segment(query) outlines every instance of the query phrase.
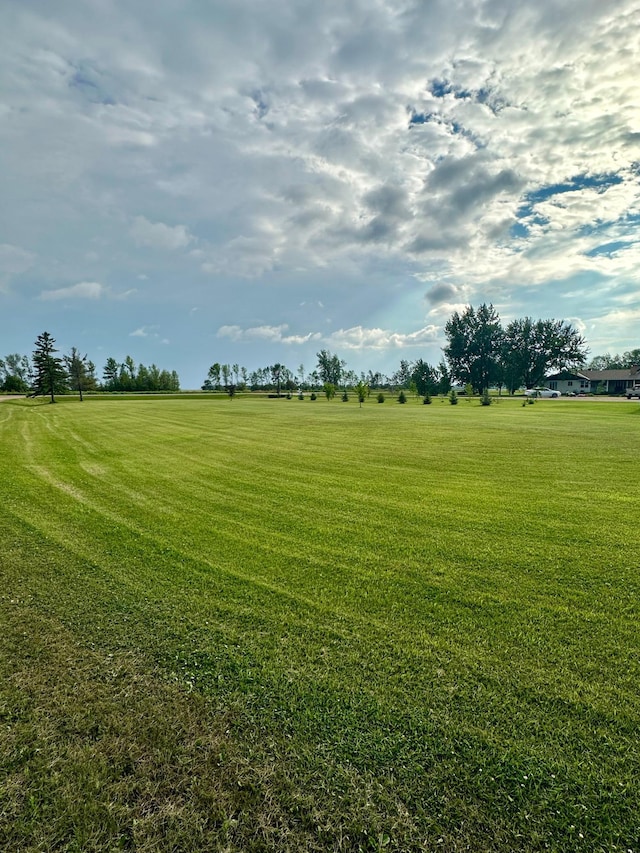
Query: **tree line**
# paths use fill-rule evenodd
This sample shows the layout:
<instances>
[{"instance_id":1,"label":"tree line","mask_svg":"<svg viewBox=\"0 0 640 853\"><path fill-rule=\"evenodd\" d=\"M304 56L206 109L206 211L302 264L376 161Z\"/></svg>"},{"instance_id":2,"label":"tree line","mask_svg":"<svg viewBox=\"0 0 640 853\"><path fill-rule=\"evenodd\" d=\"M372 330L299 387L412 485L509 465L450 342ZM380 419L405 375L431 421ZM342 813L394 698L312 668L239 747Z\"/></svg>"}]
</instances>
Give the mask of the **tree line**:
<instances>
[{"instance_id":1,"label":"tree line","mask_svg":"<svg viewBox=\"0 0 640 853\"><path fill-rule=\"evenodd\" d=\"M180 387L178 373L174 371L161 370L154 364L147 368L143 363L136 366L130 355L121 364L113 358L108 358L104 367L101 382L97 377L95 364L74 346L68 354L60 355L55 346L56 341L47 331L38 336L31 358L17 353L10 354L0 359L0 391L7 393L22 393L32 396L49 396L54 403L56 394L78 392L82 400L84 392L107 391L178 391Z\"/></svg>"},{"instance_id":2,"label":"tree line","mask_svg":"<svg viewBox=\"0 0 640 853\"><path fill-rule=\"evenodd\" d=\"M476 308L469 306L462 312L454 312L445 325L446 344L443 349L443 357L436 366L420 358L413 361L401 360L398 369L388 376L371 370L357 374L336 354L324 349L316 354L317 362L307 374L302 363L295 372L279 362L250 372L244 367L217 362L211 365L202 390L224 390L233 394L237 390L282 391L354 388L364 384L368 389L409 390L422 396L448 393L453 385L467 386L480 395L490 387L504 388L512 394L521 387L531 388L541 383L549 373L582 366L586 361L588 350L584 339L575 327L563 320L522 318L503 325L495 308L485 303ZM633 350L623 356L640 361L640 350ZM601 357L612 361L612 356Z\"/></svg>"}]
</instances>

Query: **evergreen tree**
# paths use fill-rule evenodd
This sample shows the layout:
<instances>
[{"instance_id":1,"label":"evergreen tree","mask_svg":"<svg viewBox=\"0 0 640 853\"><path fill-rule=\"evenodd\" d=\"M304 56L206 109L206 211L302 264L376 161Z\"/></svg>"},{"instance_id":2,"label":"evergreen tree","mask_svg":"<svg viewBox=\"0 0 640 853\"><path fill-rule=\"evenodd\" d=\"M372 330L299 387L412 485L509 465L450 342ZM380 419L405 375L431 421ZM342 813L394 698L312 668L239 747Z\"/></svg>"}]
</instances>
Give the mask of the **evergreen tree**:
<instances>
[{"instance_id":1,"label":"evergreen tree","mask_svg":"<svg viewBox=\"0 0 640 853\"><path fill-rule=\"evenodd\" d=\"M118 390L119 372L119 366L117 362L113 357L109 357L106 362L103 372L103 387L105 390L112 391Z\"/></svg>"},{"instance_id":2,"label":"evergreen tree","mask_svg":"<svg viewBox=\"0 0 640 853\"><path fill-rule=\"evenodd\" d=\"M83 401L83 390L87 390L91 383L88 360L87 355L81 356L76 347L72 347L71 351L69 355L64 356L64 361L72 390L78 390L80 397L80 401Z\"/></svg>"},{"instance_id":3,"label":"evergreen tree","mask_svg":"<svg viewBox=\"0 0 640 853\"><path fill-rule=\"evenodd\" d=\"M37 337L35 344L36 348L33 353L34 380L32 396L49 395L51 399L51 403L55 403L55 394L66 390L67 374L64 368L62 359L56 356L55 341L47 331Z\"/></svg>"}]
</instances>

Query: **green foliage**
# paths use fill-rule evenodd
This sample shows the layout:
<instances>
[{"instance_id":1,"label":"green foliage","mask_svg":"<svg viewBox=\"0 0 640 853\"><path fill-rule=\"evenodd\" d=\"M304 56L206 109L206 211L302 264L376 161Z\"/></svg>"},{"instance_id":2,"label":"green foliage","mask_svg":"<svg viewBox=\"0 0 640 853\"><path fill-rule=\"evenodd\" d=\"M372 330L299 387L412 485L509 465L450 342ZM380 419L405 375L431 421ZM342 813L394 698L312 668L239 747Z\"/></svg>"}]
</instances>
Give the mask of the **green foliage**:
<instances>
[{"instance_id":1,"label":"green foliage","mask_svg":"<svg viewBox=\"0 0 640 853\"><path fill-rule=\"evenodd\" d=\"M55 394L64 392L67 388L68 377L61 358L56 356L55 339L47 332L43 332L36 340L32 359L33 363L34 375L32 396L49 396L51 403L55 403Z\"/></svg>"},{"instance_id":2,"label":"green foliage","mask_svg":"<svg viewBox=\"0 0 640 853\"><path fill-rule=\"evenodd\" d=\"M458 381L471 384L472 388L480 392L482 388L488 387L498 380L500 373L500 358L503 334L498 314L492 305L482 304L478 309L468 306L462 314L455 312L445 325L445 333L448 342L444 349L451 375Z\"/></svg>"},{"instance_id":3,"label":"green foliage","mask_svg":"<svg viewBox=\"0 0 640 853\"><path fill-rule=\"evenodd\" d=\"M9 353L4 359L0 358L0 391L7 393L28 393L32 379L32 372L30 363L28 357L15 353Z\"/></svg>"},{"instance_id":4,"label":"green foliage","mask_svg":"<svg viewBox=\"0 0 640 853\"><path fill-rule=\"evenodd\" d=\"M330 384L336 386L340 384L345 367L345 363L336 355L327 350L321 350L317 355L317 368L321 382L325 385Z\"/></svg>"},{"instance_id":5,"label":"green foliage","mask_svg":"<svg viewBox=\"0 0 640 853\"><path fill-rule=\"evenodd\" d=\"M428 392L424 395L423 404L428 405L432 404L432 398L431 396Z\"/></svg>"},{"instance_id":6,"label":"green foliage","mask_svg":"<svg viewBox=\"0 0 640 853\"><path fill-rule=\"evenodd\" d=\"M343 402L347 402L349 400L349 396L347 390L345 389L342 394L341 399Z\"/></svg>"},{"instance_id":7,"label":"green foliage","mask_svg":"<svg viewBox=\"0 0 640 853\"><path fill-rule=\"evenodd\" d=\"M64 360L71 390L78 391L81 402L85 391L95 391L97 387L94 365L90 362L87 355L82 356L79 352L76 347L72 347L70 353L64 356Z\"/></svg>"},{"instance_id":8,"label":"green foliage","mask_svg":"<svg viewBox=\"0 0 640 853\"><path fill-rule=\"evenodd\" d=\"M361 380L353 387L357 395L360 406L362 406L362 404L366 399L369 393L369 389L367 384L362 380Z\"/></svg>"},{"instance_id":9,"label":"green foliage","mask_svg":"<svg viewBox=\"0 0 640 853\"><path fill-rule=\"evenodd\" d=\"M480 400L481 406L490 406L492 403L492 399L489 393L488 389L485 388L482 395Z\"/></svg>"},{"instance_id":10,"label":"green foliage","mask_svg":"<svg viewBox=\"0 0 640 853\"><path fill-rule=\"evenodd\" d=\"M466 383L464 389L464 393L468 401L470 401L470 400L473 395L473 387L470 383Z\"/></svg>"},{"instance_id":11,"label":"green foliage","mask_svg":"<svg viewBox=\"0 0 640 853\"><path fill-rule=\"evenodd\" d=\"M381 392L379 392L377 396L377 402L380 403L384 403L385 399L385 395Z\"/></svg>"},{"instance_id":12,"label":"green foliage","mask_svg":"<svg viewBox=\"0 0 640 853\"><path fill-rule=\"evenodd\" d=\"M620 354L613 355L609 353L594 357L588 364L588 368L592 370L627 369L640 365L640 348L635 348Z\"/></svg>"},{"instance_id":13,"label":"green foliage","mask_svg":"<svg viewBox=\"0 0 640 853\"><path fill-rule=\"evenodd\" d=\"M587 348L584 339L572 325L564 321L548 320L516 319L503 329L498 315L492 305L483 304L478 309L468 306L462 314L455 312L444 327L448 343L444 349L450 372L457 381L471 383L475 392L481 393L483 389L495 384L501 387L506 384L511 394L523 384L530 388L540 382L547 373L581 365L586 361Z\"/></svg>"},{"instance_id":14,"label":"green foliage","mask_svg":"<svg viewBox=\"0 0 640 853\"><path fill-rule=\"evenodd\" d=\"M325 382L323 386L324 393L327 400L331 400L335 397L336 393L336 387L333 383L329 382Z\"/></svg>"},{"instance_id":15,"label":"green foliage","mask_svg":"<svg viewBox=\"0 0 640 853\"><path fill-rule=\"evenodd\" d=\"M550 320L533 320L529 317L522 319L517 319L508 324L505 330L502 343L502 360L504 367L504 378L511 394L522 385L529 388L542 382L546 374L552 371L561 371L571 366L575 367L585 363L587 350L584 339L572 325L564 321Z\"/></svg>"},{"instance_id":16,"label":"green foliage","mask_svg":"<svg viewBox=\"0 0 640 853\"><path fill-rule=\"evenodd\" d=\"M416 393L422 396L436 394L438 391L438 385L442 378L438 369L429 364L422 359L418 359L412 366L411 373L412 381L415 383Z\"/></svg>"},{"instance_id":17,"label":"green foliage","mask_svg":"<svg viewBox=\"0 0 640 853\"><path fill-rule=\"evenodd\" d=\"M0 386L0 391L11 394L12 393L27 393L29 389L28 383L20 377L15 375L7 375Z\"/></svg>"},{"instance_id":18,"label":"green foliage","mask_svg":"<svg viewBox=\"0 0 640 853\"><path fill-rule=\"evenodd\" d=\"M407 398L405 393L402 389L399 393L398 397L398 401L400 404L404 404L407 402Z\"/></svg>"},{"instance_id":19,"label":"green foliage","mask_svg":"<svg viewBox=\"0 0 640 853\"><path fill-rule=\"evenodd\" d=\"M131 392L136 391L152 392L165 391L178 391L180 387L179 378L176 371L161 370L154 364L148 367L141 363L136 367L131 357L127 356L121 365L112 356L107 359L103 372L102 389L106 391ZM203 390L212 390L214 385L208 380L203 386ZM225 375L225 390L230 381L230 373L228 370Z\"/></svg>"},{"instance_id":20,"label":"green foliage","mask_svg":"<svg viewBox=\"0 0 640 853\"><path fill-rule=\"evenodd\" d=\"M454 390L456 389L451 389L448 396L449 401L451 405L457 405L459 400L458 393Z\"/></svg>"},{"instance_id":21,"label":"green foliage","mask_svg":"<svg viewBox=\"0 0 640 853\"><path fill-rule=\"evenodd\" d=\"M313 401L315 401L317 398L317 396L315 392L312 392L310 396L310 400Z\"/></svg>"},{"instance_id":22,"label":"green foliage","mask_svg":"<svg viewBox=\"0 0 640 853\"><path fill-rule=\"evenodd\" d=\"M304 400L304 394L301 390L298 394L298 399L300 400Z\"/></svg>"}]
</instances>

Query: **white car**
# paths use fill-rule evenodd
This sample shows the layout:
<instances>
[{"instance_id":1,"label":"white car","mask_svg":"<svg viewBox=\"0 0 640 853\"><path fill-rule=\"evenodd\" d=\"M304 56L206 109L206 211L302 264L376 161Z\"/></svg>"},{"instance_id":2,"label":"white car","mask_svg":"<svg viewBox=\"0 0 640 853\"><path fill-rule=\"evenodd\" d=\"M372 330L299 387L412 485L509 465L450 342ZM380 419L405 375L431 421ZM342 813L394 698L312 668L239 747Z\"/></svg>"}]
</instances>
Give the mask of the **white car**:
<instances>
[{"instance_id":1,"label":"white car","mask_svg":"<svg viewBox=\"0 0 640 853\"><path fill-rule=\"evenodd\" d=\"M561 392L547 388L534 388L525 390L524 394L528 397L553 398L557 398L561 396Z\"/></svg>"}]
</instances>

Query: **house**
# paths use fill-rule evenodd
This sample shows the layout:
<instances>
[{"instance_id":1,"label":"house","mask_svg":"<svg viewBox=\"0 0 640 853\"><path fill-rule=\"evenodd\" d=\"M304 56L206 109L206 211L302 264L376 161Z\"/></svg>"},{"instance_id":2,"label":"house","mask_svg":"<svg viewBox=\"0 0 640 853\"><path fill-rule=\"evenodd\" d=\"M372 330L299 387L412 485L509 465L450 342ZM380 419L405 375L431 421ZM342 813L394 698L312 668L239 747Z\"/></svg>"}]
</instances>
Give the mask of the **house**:
<instances>
[{"instance_id":1,"label":"house","mask_svg":"<svg viewBox=\"0 0 640 853\"><path fill-rule=\"evenodd\" d=\"M624 394L627 389L633 388L634 384L640 382L640 367L636 365L626 369L596 370L587 370L581 371L589 378L593 385L597 385L600 390L604 390L609 394Z\"/></svg>"},{"instance_id":2,"label":"house","mask_svg":"<svg viewBox=\"0 0 640 853\"><path fill-rule=\"evenodd\" d=\"M632 388L634 384L640 382L640 367L634 366L626 369L592 370L584 368L579 371L564 371L547 377L544 382L545 386L553 390L558 390L564 395L573 393L578 394L602 392L613 395L623 395L628 388Z\"/></svg>"},{"instance_id":3,"label":"house","mask_svg":"<svg viewBox=\"0 0 640 853\"><path fill-rule=\"evenodd\" d=\"M595 392L595 386L592 387L591 379L586 375L587 371L573 371L565 370L545 378L544 385L550 389L559 391L562 395L583 393L584 394Z\"/></svg>"}]
</instances>

